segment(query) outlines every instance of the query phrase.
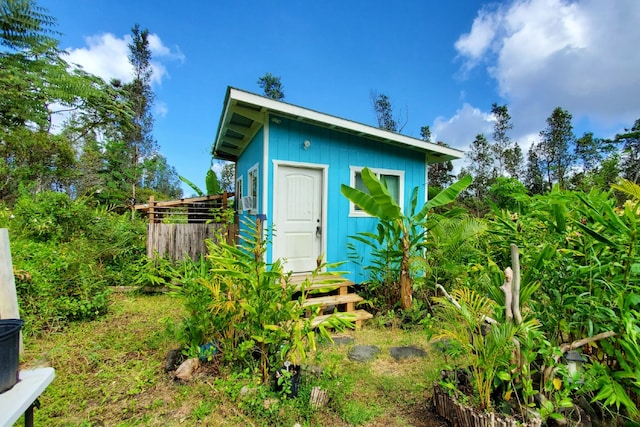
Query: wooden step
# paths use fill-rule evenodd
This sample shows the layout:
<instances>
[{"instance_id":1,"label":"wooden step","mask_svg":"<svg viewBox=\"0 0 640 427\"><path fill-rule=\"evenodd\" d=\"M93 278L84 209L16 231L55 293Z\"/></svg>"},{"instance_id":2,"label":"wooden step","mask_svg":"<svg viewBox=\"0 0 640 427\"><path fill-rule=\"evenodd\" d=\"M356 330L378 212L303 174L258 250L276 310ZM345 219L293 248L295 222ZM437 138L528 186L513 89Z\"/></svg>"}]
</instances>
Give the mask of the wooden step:
<instances>
[{"instance_id":1,"label":"wooden step","mask_svg":"<svg viewBox=\"0 0 640 427\"><path fill-rule=\"evenodd\" d=\"M354 325L357 330L361 325L363 320L371 319L373 315L365 310L362 309L358 310L352 311L348 313L341 313L346 314L353 316ZM312 323L312 327L316 327L322 322L334 314L329 314L325 315L318 316L314 319Z\"/></svg>"},{"instance_id":2,"label":"wooden step","mask_svg":"<svg viewBox=\"0 0 640 427\"><path fill-rule=\"evenodd\" d=\"M363 298L358 295L354 293L350 293L343 295L336 295L316 297L311 297L305 300L303 304L304 307L320 305L322 307L351 303L355 303L363 301Z\"/></svg>"},{"instance_id":3,"label":"wooden step","mask_svg":"<svg viewBox=\"0 0 640 427\"><path fill-rule=\"evenodd\" d=\"M328 289L329 290L341 288L347 288L354 285L354 283L334 273L328 272L321 273L314 277L309 274L300 274L292 275L289 280L289 285L295 285L299 290L307 278L311 283L308 290Z\"/></svg>"}]
</instances>

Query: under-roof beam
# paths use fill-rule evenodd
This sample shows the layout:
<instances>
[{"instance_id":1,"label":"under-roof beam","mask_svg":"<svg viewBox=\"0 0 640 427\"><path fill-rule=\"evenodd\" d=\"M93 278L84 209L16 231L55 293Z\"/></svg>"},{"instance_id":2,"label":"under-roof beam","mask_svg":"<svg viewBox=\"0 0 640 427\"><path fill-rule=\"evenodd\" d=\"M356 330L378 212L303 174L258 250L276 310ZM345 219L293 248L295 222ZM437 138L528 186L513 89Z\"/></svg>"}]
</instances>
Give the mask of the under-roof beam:
<instances>
[{"instance_id":1,"label":"under-roof beam","mask_svg":"<svg viewBox=\"0 0 640 427\"><path fill-rule=\"evenodd\" d=\"M228 130L232 130L232 131L244 136L248 135L250 133L251 129L250 127L240 126L233 124L229 123L225 126Z\"/></svg>"},{"instance_id":2,"label":"under-roof beam","mask_svg":"<svg viewBox=\"0 0 640 427\"><path fill-rule=\"evenodd\" d=\"M265 119L265 115L261 112L243 107L238 105L233 106L233 111L238 114L259 123L263 124Z\"/></svg>"}]
</instances>

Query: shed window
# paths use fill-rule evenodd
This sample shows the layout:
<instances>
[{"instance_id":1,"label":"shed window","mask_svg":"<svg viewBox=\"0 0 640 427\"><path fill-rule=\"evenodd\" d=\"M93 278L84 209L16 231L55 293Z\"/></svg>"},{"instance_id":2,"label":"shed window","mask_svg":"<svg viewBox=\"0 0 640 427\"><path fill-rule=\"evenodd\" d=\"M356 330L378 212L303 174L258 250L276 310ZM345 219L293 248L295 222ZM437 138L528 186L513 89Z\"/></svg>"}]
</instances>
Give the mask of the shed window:
<instances>
[{"instance_id":1,"label":"shed window","mask_svg":"<svg viewBox=\"0 0 640 427\"><path fill-rule=\"evenodd\" d=\"M379 169L369 168L376 176L380 180L385 183L388 190L392 197L401 208L403 208L404 178L404 171L395 170ZM362 179L361 171L364 167L351 167L351 186L361 191L368 193L368 191ZM360 207L352 203L350 203L350 216L368 216Z\"/></svg>"},{"instance_id":2,"label":"shed window","mask_svg":"<svg viewBox=\"0 0 640 427\"><path fill-rule=\"evenodd\" d=\"M248 175L248 196L251 202L250 205L250 213L255 215L258 211L258 198L259 180L258 170L259 172L258 163L249 170Z\"/></svg>"},{"instance_id":3,"label":"shed window","mask_svg":"<svg viewBox=\"0 0 640 427\"><path fill-rule=\"evenodd\" d=\"M237 178L235 188L235 195L234 197L236 205L236 211L241 212L242 212L242 207L243 185L243 176L241 175Z\"/></svg>"}]
</instances>

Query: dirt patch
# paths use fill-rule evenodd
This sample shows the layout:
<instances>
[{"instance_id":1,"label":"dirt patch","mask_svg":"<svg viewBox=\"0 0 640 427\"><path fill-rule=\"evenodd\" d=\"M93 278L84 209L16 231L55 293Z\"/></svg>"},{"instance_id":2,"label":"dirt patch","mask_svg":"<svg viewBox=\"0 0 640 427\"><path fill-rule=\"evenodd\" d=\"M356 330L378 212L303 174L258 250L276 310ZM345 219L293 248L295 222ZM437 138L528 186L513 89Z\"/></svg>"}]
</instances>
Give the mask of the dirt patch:
<instances>
[{"instance_id":1,"label":"dirt patch","mask_svg":"<svg viewBox=\"0 0 640 427\"><path fill-rule=\"evenodd\" d=\"M365 425L365 427L384 427L395 426L418 427L450 427L450 424L443 418L439 416L434 412L430 400L423 403L413 405L405 406L384 416L376 418L376 420Z\"/></svg>"}]
</instances>

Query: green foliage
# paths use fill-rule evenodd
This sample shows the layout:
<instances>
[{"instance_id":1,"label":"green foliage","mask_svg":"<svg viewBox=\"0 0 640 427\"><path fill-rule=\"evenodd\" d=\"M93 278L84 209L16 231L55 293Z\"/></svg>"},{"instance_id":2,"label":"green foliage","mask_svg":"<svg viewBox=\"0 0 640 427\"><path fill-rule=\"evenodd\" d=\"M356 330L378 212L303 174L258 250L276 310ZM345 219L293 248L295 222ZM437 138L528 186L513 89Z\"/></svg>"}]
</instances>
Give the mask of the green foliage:
<instances>
[{"instance_id":1,"label":"green foliage","mask_svg":"<svg viewBox=\"0 0 640 427\"><path fill-rule=\"evenodd\" d=\"M185 177L181 176L179 176L179 180L188 185L199 197L204 196L204 192L194 183Z\"/></svg>"},{"instance_id":2,"label":"green foliage","mask_svg":"<svg viewBox=\"0 0 640 427\"><path fill-rule=\"evenodd\" d=\"M575 136L573 132L573 127L571 122L572 116L568 111L557 106L552 113L547 119L547 127L540 134L541 140L538 147L542 167L542 171L546 176L548 187L550 189L555 182L563 189L567 188L566 182L568 177L569 170L574 161L574 157L570 147L575 143Z\"/></svg>"},{"instance_id":3,"label":"green foliage","mask_svg":"<svg viewBox=\"0 0 640 427\"><path fill-rule=\"evenodd\" d=\"M267 72L266 74L258 79L257 83L263 90L263 92L266 97L280 101L284 99L285 96L283 87L279 76L272 75L271 73Z\"/></svg>"},{"instance_id":4,"label":"green foliage","mask_svg":"<svg viewBox=\"0 0 640 427\"><path fill-rule=\"evenodd\" d=\"M485 259L481 238L485 235L487 227L486 222L462 212L452 210L444 214L431 215L427 220L427 232L424 244L425 250L423 256L414 258L414 262L424 271L424 286L426 291L423 298L428 302L435 293L435 284L439 284L449 289L459 286L467 281L469 276L469 266L477 265Z\"/></svg>"},{"instance_id":5,"label":"green foliage","mask_svg":"<svg viewBox=\"0 0 640 427\"><path fill-rule=\"evenodd\" d=\"M206 177L206 182L207 194L212 195L221 194L222 192L220 184L216 172L211 169L208 169Z\"/></svg>"},{"instance_id":6,"label":"green foliage","mask_svg":"<svg viewBox=\"0 0 640 427\"><path fill-rule=\"evenodd\" d=\"M218 346L226 362L239 369L246 367L259 371L263 382L267 382L271 373L288 360L296 366L305 360L309 351L315 349L316 340L330 339L326 326L340 329L350 325L351 317L347 314L335 314L313 328L314 317L319 313L319 307L305 305L311 283L307 280L299 287L289 284L289 277L284 275L280 261L268 266L263 261L266 245L254 223L246 223L242 246L237 247L222 243L215 244L209 241L209 253L207 260L186 268L182 287L175 287L175 292L184 299L188 314L181 327L181 336L187 346L214 343ZM318 273L326 265L321 265L312 275L312 282ZM326 282L329 288L335 281ZM341 280L338 274L335 280Z\"/></svg>"},{"instance_id":7,"label":"green foliage","mask_svg":"<svg viewBox=\"0 0 640 427\"><path fill-rule=\"evenodd\" d=\"M365 212L379 219L376 233L360 233L352 238L368 246L372 251L372 264L363 268L372 276L370 281L374 282L374 290L377 285L386 293L398 280L400 295L393 304L400 301L403 309L408 309L411 305L414 272L410 272L410 260L418 255L423 243L424 223L428 213L433 209L451 203L471 182L471 177L467 176L443 190L427 202L417 211L418 189L413 190L408 214L404 214L389 192L384 182L380 181L370 169L365 168L360 172L368 193L342 184L341 193ZM384 300L390 301L385 295Z\"/></svg>"},{"instance_id":8,"label":"green foliage","mask_svg":"<svg viewBox=\"0 0 640 427\"><path fill-rule=\"evenodd\" d=\"M144 291L150 288L163 288L169 286L176 276L176 269L173 262L163 257L159 257L157 252L153 258L142 257L137 261L134 269L135 273L133 277L132 283L140 288Z\"/></svg>"},{"instance_id":9,"label":"green foliage","mask_svg":"<svg viewBox=\"0 0 640 427\"><path fill-rule=\"evenodd\" d=\"M511 211L518 211L521 203L523 203L523 199L526 199L527 189L521 182L514 178L498 177L489 188L488 195L491 201L500 209L507 209Z\"/></svg>"},{"instance_id":10,"label":"green foliage","mask_svg":"<svg viewBox=\"0 0 640 427\"><path fill-rule=\"evenodd\" d=\"M505 241L515 243L522 249L523 281L540 289L529 303L549 341L556 346L610 331L615 333L615 337L594 342L584 349L592 368L587 371L599 376L589 381L589 385L573 392L586 394L589 398L633 415L637 414L636 404L640 391L635 379L640 371L635 325L640 321L638 307L640 300L640 255L637 248L639 204L637 199L628 200L622 207L616 207L617 201L611 194L594 191L588 193L561 191L555 190L548 195L534 197L518 215L504 211L496 214L490 224L490 256L498 265L505 265L506 253L500 247ZM627 182L617 187L633 196L635 188Z\"/></svg>"},{"instance_id":11,"label":"green foliage","mask_svg":"<svg viewBox=\"0 0 640 427\"><path fill-rule=\"evenodd\" d=\"M113 205L128 206L136 196L136 187L145 187L160 197L176 198L181 195L175 171L157 151L150 134L153 118L148 114L153 95L148 84L150 73L147 33L136 28L133 39L131 58L136 70L134 82L123 86L118 80L107 84L103 80L67 63L56 39L55 19L32 0L6 0L0 8L0 42L6 49L0 53L0 198L11 204L18 197L21 186L35 192L49 189L59 191L63 190L73 196L91 195L101 201ZM71 112L72 116L65 125L62 133L53 135L51 127L54 116L63 112ZM102 142L97 142L96 134L101 135Z\"/></svg>"},{"instance_id":12,"label":"green foliage","mask_svg":"<svg viewBox=\"0 0 640 427\"><path fill-rule=\"evenodd\" d=\"M397 119L393 115L393 111L390 99L387 95L383 94L372 93L371 97L379 128L393 132L401 132L401 128Z\"/></svg>"},{"instance_id":13,"label":"green foliage","mask_svg":"<svg viewBox=\"0 0 640 427\"><path fill-rule=\"evenodd\" d=\"M24 195L17 201L13 210L5 209L0 217L0 226L9 228L13 264L17 272L16 283L21 311L26 321L27 333L38 333L44 329L53 328L69 320L92 319L107 312L108 285L129 284L133 262L144 253L144 224L109 212L103 208L91 208L83 198L72 202L64 193L42 192L34 196Z\"/></svg>"},{"instance_id":14,"label":"green foliage","mask_svg":"<svg viewBox=\"0 0 640 427\"><path fill-rule=\"evenodd\" d=\"M489 187L495 177L494 160L491 151L491 145L484 134L477 134L465 156L470 162L468 168L463 172L470 174L473 178L473 182L469 187L469 192L479 203L483 202Z\"/></svg>"},{"instance_id":15,"label":"green foliage","mask_svg":"<svg viewBox=\"0 0 640 427\"><path fill-rule=\"evenodd\" d=\"M622 151L622 156L621 167L624 178L636 183L640 183L640 171L637 166L640 160L640 119L637 119L632 127L628 129L624 128L626 132L616 135L615 141L623 144Z\"/></svg>"},{"instance_id":16,"label":"green foliage","mask_svg":"<svg viewBox=\"0 0 640 427\"><path fill-rule=\"evenodd\" d=\"M452 292L451 296L458 302L459 307L444 297L433 298L438 304L435 313L436 329L432 339L437 340L446 340L452 347L448 349L449 353L466 361L469 365L471 371L475 395L479 400L480 409L492 410L491 395L494 389L494 383L502 372L510 372L512 351L515 349L513 340L517 333L516 327L511 323L505 323L490 326L485 323L485 318L493 315L496 307L495 302L469 289L459 288Z\"/></svg>"}]
</instances>

